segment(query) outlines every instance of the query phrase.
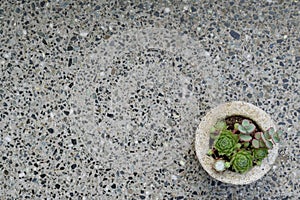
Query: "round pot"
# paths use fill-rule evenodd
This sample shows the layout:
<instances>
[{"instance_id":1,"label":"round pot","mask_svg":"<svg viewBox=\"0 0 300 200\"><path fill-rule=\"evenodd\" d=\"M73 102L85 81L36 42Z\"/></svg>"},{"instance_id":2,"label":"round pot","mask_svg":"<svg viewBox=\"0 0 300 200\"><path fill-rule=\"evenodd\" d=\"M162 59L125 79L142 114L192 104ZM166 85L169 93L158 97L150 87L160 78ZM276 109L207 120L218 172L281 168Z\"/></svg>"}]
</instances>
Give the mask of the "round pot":
<instances>
[{"instance_id":1,"label":"round pot","mask_svg":"<svg viewBox=\"0 0 300 200\"><path fill-rule=\"evenodd\" d=\"M197 129L196 134L195 147L197 156L202 166L207 173L214 178L222 182L238 185L248 184L253 182L259 179L263 176L270 170L271 166L275 161L278 155L278 150L279 146L277 142L269 152L268 157L264 158L260 166L255 166L247 172L242 174L228 170L222 172L218 172L213 169L213 165L215 161L212 157L207 155L208 150L212 147L209 146L210 134L210 129L219 121L231 116L242 116L248 118L252 120L259 126L262 131L266 131L268 128L272 127L277 130L274 123L269 115L261 109L249 103L244 102L240 101L235 101L222 104L211 110L203 117Z\"/></svg>"}]
</instances>

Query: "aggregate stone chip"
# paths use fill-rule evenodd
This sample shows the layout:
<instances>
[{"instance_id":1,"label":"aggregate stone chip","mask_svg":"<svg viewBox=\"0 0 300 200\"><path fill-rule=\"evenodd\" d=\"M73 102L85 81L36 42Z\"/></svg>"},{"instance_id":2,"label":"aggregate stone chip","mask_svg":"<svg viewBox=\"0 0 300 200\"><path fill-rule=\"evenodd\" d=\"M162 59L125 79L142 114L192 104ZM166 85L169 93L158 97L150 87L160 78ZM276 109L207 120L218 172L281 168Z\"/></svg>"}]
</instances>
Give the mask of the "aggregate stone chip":
<instances>
[{"instance_id":1,"label":"aggregate stone chip","mask_svg":"<svg viewBox=\"0 0 300 200\"><path fill-rule=\"evenodd\" d=\"M299 199L299 137L300 133L299 72L300 60L299 1L197 1L192 0L178 1L24 1L3 1L0 5L0 153L0 198L5 199ZM236 100L245 101L253 104L264 110L284 132L277 159L271 169L262 179L245 186L234 186L217 181L208 175L197 160L194 144L196 130L203 116L212 108L222 103Z\"/></svg>"}]
</instances>

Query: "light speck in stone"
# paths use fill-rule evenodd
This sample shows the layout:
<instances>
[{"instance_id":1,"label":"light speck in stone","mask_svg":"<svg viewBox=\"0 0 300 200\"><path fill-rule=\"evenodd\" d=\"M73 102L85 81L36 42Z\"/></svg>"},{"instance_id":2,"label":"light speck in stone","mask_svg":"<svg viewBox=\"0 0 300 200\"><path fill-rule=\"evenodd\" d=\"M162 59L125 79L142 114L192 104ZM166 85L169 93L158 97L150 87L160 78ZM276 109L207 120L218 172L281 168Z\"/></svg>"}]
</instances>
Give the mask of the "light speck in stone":
<instances>
[{"instance_id":1,"label":"light speck in stone","mask_svg":"<svg viewBox=\"0 0 300 200\"><path fill-rule=\"evenodd\" d=\"M170 8L166 7L164 10L164 11L166 14L170 12L171 11Z\"/></svg>"},{"instance_id":2,"label":"light speck in stone","mask_svg":"<svg viewBox=\"0 0 300 200\"><path fill-rule=\"evenodd\" d=\"M175 175L173 175L171 176L172 180L177 180L177 176Z\"/></svg>"},{"instance_id":3,"label":"light speck in stone","mask_svg":"<svg viewBox=\"0 0 300 200\"><path fill-rule=\"evenodd\" d=\"M12 140L13 139L9 136L7 136L4 138L7 142L11 142Z\"/></svg>"},{"instance_id":4,"label":"light speck in stone","mask_svg":"<svg viewBox=\"0 0 300 200\"><path fill-rule=\"evenodd\" d=\"M182 160L179 162L181 166L185 166L185 161Z\"/></svg>"},{"instance_id":5,"label":"light speck in stone","mask_svg":"<svg viewBox=\"0 0 300 200\"><path fill-rule=\"evenodd\" d=\"M80 33L81 38L82 37L86 37L89 33L88 31L83 31L81 32Z\"/></svg>"}]
</instances>

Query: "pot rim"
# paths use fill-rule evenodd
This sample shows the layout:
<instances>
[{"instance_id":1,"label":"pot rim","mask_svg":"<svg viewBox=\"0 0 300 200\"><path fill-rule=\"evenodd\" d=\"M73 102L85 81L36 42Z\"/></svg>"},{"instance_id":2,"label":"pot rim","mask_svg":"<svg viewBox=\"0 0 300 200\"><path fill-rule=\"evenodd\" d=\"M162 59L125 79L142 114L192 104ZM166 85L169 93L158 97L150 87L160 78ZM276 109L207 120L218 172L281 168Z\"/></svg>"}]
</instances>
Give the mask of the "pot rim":
<instances>
[{"instance_id":1,"label":"pot rim","mask_svg":"<svg viewBox=\"0 0 300 200\"><path fill-rule=\"evenodd\" d=\"M206 155L209 149L210 128L216 124L216 122L231 116L243 116L252 120L260 127L262 131L266 131L268 128L272 127L277 130L276 126L270 116L266 112L252 104L246 102L240 101L232 101L220 105L211 110L202 118L200 123L196 131L195 146L197 156L202 166L207 173L212 177L222 182L236 185L240 185L249 184L256 181L262 177L271 169L271 165L273 165L278 155L279 144L277 143L269 150L268 157L264 158L260 166L255 166L250 170L243 174L238 173L227 170L223 172L216 172L213 168L214 159L210 156Z\"/></svg>"}]
</instances>

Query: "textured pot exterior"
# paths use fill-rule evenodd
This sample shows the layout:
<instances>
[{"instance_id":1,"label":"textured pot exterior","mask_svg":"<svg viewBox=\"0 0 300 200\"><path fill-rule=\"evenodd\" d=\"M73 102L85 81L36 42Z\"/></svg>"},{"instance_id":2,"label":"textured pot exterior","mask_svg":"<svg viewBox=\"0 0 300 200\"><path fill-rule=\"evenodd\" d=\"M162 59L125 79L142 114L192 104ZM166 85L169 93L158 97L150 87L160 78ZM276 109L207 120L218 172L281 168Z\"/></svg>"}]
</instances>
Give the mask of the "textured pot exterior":
<instances>
[{"instance_id":1,"label":"textured pot exterior","mask_svg":"<svg viewBox=\"0 0 300 200\"><path fill-rule=\"evenodd\" d=\"M271 166L275 161L278 155L279 144L274 145L273 149L269 150L268 157L263 160L261 166L255 166L249 171L243 174L241 174L227 170L220 173L215 171L212 166L213 166L214 160L212 157L207 155L209 148L210 131L211 127L215 125L217 121L224 119L227 117L237 115L246 117L256 122L257 125L264 131L273 126L276 131L275 123L274 123L269 115L261 109L249 103L244 102L240 101L235 101L222 104L215 108L211 110L203 117L199 126L196 132L195 148L197 156L202 166L209 175L218 180L222 182L238 185L242 185L251 183L259 179L263 176L270 170Z\"/></svg>"}]
</instances>

